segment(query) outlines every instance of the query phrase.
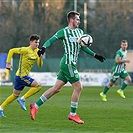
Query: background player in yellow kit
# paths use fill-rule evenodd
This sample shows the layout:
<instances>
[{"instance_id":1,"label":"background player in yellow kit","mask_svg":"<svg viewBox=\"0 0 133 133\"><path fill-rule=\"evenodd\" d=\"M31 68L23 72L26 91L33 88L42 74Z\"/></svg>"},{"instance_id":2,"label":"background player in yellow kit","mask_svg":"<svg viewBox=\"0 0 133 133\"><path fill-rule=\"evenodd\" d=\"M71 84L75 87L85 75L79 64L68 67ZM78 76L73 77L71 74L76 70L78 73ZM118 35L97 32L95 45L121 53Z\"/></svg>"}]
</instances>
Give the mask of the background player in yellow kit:
<instances>
[{"instance_id":1,"label":"background player in yellow kit","mask_svg":"<svg viewBox=\"0 0 133 133\"><path fill-rule=\"evenodd\" d=\"M0 106L0 117L5 117L3 110L7 105L11 103L12 103L16 98L18 102L23 110L26 110L25 102L27 98L28 98L36 93L41 90L42 86L34 79L28 76L31 69L36 61L37 61L38 66L41 67L43 65L42 56L40 57L38 57L37 53L40 40L40 36L36 34L32 34L30 37L30 46L27 47L15 48L10 49L7 57L6 64L6 68L10 70L12 67L10 63L11 59L14 53L15 54L20 54L20 58L19 65L18 69L16 73L15 79L13 92ZM24 88L26 86L31 87L27 93L25 94L20 98L18 98L21 92Z\"/></svg>"}]
</instances>

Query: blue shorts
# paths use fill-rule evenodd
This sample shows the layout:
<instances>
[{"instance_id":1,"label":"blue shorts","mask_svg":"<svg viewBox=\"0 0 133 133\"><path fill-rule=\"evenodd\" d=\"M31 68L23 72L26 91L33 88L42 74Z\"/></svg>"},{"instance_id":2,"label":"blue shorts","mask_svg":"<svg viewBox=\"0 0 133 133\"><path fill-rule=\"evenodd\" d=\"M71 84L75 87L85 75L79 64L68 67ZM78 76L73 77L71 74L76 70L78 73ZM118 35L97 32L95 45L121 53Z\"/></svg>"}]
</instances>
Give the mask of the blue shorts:
<instances>
[{"instance_id":1,"label":"blue shorts","mask_svg":"<svg viewBox=\"0 0 133 133\"><path fill-rule=\"evenodd\" d=\"M25 86L26 86L30 87L32 82L34 81L34 79L28 76L22 76L24 77L16 76L15 79L14 85L14 89L19 90L23 90Z\"/></svg>"}]
</instances>

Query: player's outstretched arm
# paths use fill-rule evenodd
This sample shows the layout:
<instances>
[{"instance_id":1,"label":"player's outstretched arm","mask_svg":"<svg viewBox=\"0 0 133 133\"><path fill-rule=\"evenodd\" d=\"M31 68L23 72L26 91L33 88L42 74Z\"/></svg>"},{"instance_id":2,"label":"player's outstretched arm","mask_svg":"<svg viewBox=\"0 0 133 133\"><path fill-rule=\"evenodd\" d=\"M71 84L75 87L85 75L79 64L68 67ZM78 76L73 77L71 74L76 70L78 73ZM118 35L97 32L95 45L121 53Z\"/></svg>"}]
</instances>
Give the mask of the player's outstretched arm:
<instances>
[{"instance_id":1,"label":"player's outstretched arm","mask_svg":"<svg viewBox=\"0 0 133 133\"><path fill-rule=\"evenodd\" d=\"M53 42L57 40L57 38L53 35L52 37L43 44L42 48L39 49L37 53L39 57L45 53L46 48L50 46Z\"/></svg>"},{"instance_id":2,"label":"player's outstretched arm","mask_svg":"<svg viewBox=\"0 0 133 133\"><path fill-rule=\"evenodd\" d=\"M105 57L102 56L95 53L87 47L81 47L82 50L86 53L92 56L93 56L101 62L104 62L106 60Z\"/></svg>"}]
</instances>

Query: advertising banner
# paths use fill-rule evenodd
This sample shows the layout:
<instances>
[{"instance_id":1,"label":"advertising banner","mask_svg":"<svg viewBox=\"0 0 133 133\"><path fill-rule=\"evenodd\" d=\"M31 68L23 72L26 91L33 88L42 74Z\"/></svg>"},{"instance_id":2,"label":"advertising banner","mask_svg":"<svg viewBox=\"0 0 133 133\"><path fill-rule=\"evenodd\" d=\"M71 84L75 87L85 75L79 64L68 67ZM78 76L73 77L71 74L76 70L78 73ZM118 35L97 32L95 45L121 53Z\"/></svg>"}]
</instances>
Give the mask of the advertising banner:
<instances>
[{"instance_id":1,"label":"advertising banner","mask_svg":"<svg viewBox=\"0 0 133 133\"><path fill-rule=\"evenodd\" d=\"M14 84L10 81L10 77L9 70L4 68L0 68L0 86L6 86L4 85L10 86Z\"/></svg>"},{"instance_id":2,"label":"advertising banner","mask_svg":"<svg viewBox=\"0 0 133 133\"><path fill-rule=\"evenodd\" d=\"M4 69L0 68L0 82L3 81L8 81L9 79L9 70L2 68Z\"/></svg>"},{"instance_id":3,"label":"advertising banner","mask_svg":"<svg viewBox=\"0 0 133 133\"><path fill-rule=\"evenodd\" d=\"M84 72L80 72L81 82L83 86L101 86L106 85L109 81L110 74L108 73L96 73ZM40 73L36 72L30 72L30 73L29 77L30 76L38 81L43 86L53 86L55 84L57 77L57 73L45 72ZM66 86L69 86L70 84L71 83L67 83Z\"/></svg>"}]
</instances>

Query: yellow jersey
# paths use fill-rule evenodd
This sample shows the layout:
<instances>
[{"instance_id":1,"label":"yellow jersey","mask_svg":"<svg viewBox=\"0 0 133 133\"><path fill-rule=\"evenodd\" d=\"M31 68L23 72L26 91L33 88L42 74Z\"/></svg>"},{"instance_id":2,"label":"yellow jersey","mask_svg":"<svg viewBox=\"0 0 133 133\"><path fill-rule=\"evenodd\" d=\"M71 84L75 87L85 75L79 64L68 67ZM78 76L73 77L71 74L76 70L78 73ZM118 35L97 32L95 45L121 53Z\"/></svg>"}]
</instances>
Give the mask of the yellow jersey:
<instances>
[{"instance_id":1,"label":"yellow jersey","mask_svg":"<svg viewBox=\"0 0 133 133\"><path fill-rule=\"evenodd\" d=\"M38 48L34 50L33 51L29 45L28 47L14 48L9 50L9 51L6 62L9 63L10 63L12 57L14 53L16 54L20 54L20 58L18 70L17 69L16 76L24 77L22 76L28 76L31 69L36 61L37 61L38 66L41 67L43 63L42 58L38 57L37 53L38 49Z\"/></svg>"}]
</instances>

